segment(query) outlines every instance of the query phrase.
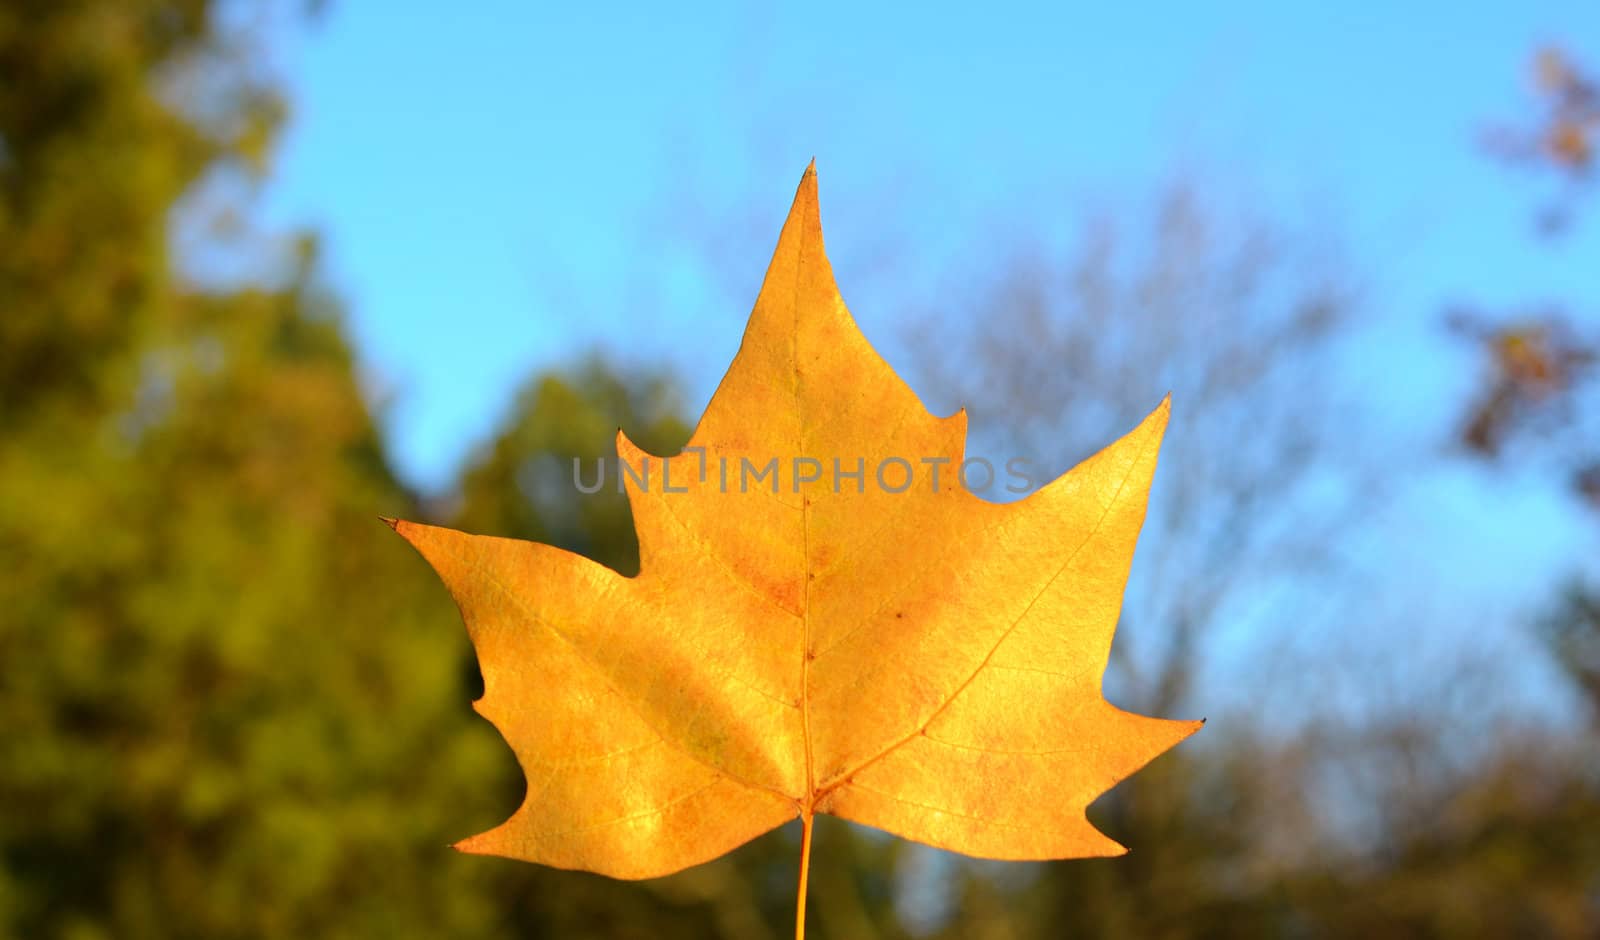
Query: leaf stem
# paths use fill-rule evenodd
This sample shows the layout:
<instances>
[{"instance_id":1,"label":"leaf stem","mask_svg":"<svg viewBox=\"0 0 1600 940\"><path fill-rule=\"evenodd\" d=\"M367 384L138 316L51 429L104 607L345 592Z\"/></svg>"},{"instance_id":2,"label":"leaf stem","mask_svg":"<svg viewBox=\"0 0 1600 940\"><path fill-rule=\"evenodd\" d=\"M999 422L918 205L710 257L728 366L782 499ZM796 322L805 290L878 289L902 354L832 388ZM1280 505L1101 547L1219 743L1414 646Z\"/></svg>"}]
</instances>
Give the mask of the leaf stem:
<instances>
[{"instance_id":1,"label":"leaf stem","mask_svg":"<svg viewBox=\"0 0 1600 940\"><path fill-rule=\"evenodd\" d=\"M801 816L802 826L802 840L797 897L795 940L804 940L807 899L808 876L813 830L813 814L805 811Z\"/></svg>"}]
</instances>

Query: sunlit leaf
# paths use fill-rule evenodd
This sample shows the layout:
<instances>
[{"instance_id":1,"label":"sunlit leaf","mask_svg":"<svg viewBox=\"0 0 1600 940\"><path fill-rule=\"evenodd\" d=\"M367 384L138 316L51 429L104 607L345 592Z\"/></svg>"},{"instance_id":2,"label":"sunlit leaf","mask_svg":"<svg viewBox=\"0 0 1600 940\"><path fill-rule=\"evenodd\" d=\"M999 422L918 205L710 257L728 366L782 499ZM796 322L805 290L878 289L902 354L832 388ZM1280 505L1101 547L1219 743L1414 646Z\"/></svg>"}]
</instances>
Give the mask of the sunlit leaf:
<instances>
[{"instance_id":1,"label":"sunlit leaf","mask_svg":"<svg viewBox=\"0 0 1600 940\"><path fill-rule=\"evenodd\" d=\"M393 523L437 570L461 608L481 662L487 692L477 705L514 748L528 780L525 803L504 825L460 843L458 848L633 879L658 876L709 860L789 820L827 813L969 855L1007 860L1119 855L1124 849L1087 822L1083 811L1097 796L1199 727L1198 722L1146 718L1109 705L1099 691L1167 415L1165 401L1132 432L1058 479L1015 503L986 502L956 484L966 431L965 413L935 418L867 343L840 299L823 246L813 170L806 171L736 358L683 452L663 461L617 436L641 547L642 571L632 578L555 547L410 523Z\"/></svg>"}]
</instances>

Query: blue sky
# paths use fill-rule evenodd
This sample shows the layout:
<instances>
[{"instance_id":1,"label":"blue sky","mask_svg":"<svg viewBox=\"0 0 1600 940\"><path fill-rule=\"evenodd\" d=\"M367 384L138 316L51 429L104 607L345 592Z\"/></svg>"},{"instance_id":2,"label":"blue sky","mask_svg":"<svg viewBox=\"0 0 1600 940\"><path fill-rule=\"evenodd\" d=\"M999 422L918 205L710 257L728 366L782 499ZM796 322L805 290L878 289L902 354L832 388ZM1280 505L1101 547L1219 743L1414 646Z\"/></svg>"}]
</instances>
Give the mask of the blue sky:
<instances>
[{"instance_id":1,"label":"blue sky","mask_svg":"<svg viewBox=\"0 0 1600 940\"><path fill-rule=\"evenodd\" d=\"M1357 269L1374 280L1387 346L1434 342L1432 319L1443 300L1594 296L1595 280L1577 259L1597 257L1593 229L1553 249L1528 237L1528 217L1542 187L1485 160L1473 146L1482 124L1526 105L1528 53L1543 41L1600 42L1600 9L1593 4L1348 4L1032 5L788 5L631 5L484 3L447 13L437 4L340 0L317 26L287 44L286 68L297 100L268 204L272 219L320 229L367 371L391 399L385 422L404 474L424 488L442 487L473 443L490 434L516 384L533 369L597 346L640 361L676 362L699 405L727 364L799 171L816 155L833 255L891 245L910 255L896 276L927 279L972 259L950 253L981 231L1059 227L1083 200L1132 198L1184 169L1248 190L1289 216L1312 203L1356 246ZM682 246L727 223L729 284L749 286L746 299L708 293ZM866 332L895 360L894 326L869 303L882 286L844 284ZM1420 386L1449 378L1414 374L1403 398L1420 411L1433 403Z\"/></svg>"},{"instance_id":2,"label":"blue sky","mask_svg":"<svg viewBox=\"0 0 1600 940\"><path fill-rule=\"evenodd\" d=\"M1600 219L1555 244L1531 237L1530 216L1551 186L1488 161L1475 144L1486 123L1521 116L1530 100L1529 54L1547 41L1600 60L1600 7L1591 2L1536 4L990 4L622 5L483 3L446 13L439 4L338 0L318 25L283 46L295 109L265 206L272 222L318 229L367 375L387 404L383 422L404 477L426 490L441 490L472 447L492 434L519 383L533 371L599 348L628 362L673 364L697 413L730 360L795 184L808 159L817 157L829 247L854 314L891 363L906 365L898 303L991 260L973 248L1022 232L1070 231L1084 206L1131 204L1179 172L1248 195L1255 206L1284 219L1314 218L1342 235L1375 313L1350 367L1401 434L1438 435L1471 387L1471 359L1440 335L1439 309L1454 300L1496 305L1551 297L1599 308ZM1470 578L1497 596L1525 596L1572 556L1579 539L1558 496L1455 469L1430 479L1402 511L1442 543L1479 546L1456 556L1420 550L1444 584ZM894 250L893 283L874 283L871 267L850 264L887 246ZM719 241L710 277L698 245ZM1489 532L1503 553L1483 552Z\"/></svg>"}]
</instances>

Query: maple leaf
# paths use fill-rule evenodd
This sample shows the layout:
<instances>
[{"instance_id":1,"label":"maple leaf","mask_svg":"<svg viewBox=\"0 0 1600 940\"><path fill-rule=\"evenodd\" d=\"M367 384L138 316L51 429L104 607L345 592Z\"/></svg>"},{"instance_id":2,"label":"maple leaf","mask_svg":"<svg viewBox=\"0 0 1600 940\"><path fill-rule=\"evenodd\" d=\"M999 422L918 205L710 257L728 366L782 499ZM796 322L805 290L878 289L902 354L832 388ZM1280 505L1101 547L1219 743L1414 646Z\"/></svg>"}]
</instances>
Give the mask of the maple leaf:
<instances>
[{"instance_id":1,"label":"maple leaf","mask_svg":"<svg viewBox=\"0 0 1600 940\"><path fill-rule=\"evenodd\" d=\"M527 779L526 801L505 823L456 847L623 878L655 877L707 861L797 816L804 822L801 917L812 816L823 812L968 855L1002 860L1116 855L1126 851L1085 820L1086 805L1201 724L1139 716L1110 705L1100 687L1168 411L1166 400L1130 434L1019 502L989 503L955 484L966 432L965 413L937 419L866 342L839 296L822 243L813 164L800 185L737 355L683 453L667 459L644 454L618 431L618 455L637 473L625 476L641 550L641 571L631 578L558 548L401 521L390 522L436 569L459 605L480 661L486 692L476 705L513 747Z\"/></svg>"}]
</instances>

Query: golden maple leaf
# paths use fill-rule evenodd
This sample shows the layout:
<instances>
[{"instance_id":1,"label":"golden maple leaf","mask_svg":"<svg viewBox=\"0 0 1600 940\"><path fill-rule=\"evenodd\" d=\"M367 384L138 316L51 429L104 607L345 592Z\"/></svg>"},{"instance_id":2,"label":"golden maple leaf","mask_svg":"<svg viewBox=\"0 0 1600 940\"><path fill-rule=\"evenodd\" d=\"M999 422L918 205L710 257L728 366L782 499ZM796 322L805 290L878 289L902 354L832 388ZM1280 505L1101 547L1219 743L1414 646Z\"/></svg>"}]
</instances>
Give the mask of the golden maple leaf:
<instances>
[{"instance_id":1,"label":"golden maple leaf","mask_svg":"<svg viewBox=\"0 0 1600 940\"><path fill-rule=\"evenodd\" d=\"M863 338L838 293L821 240L814 165L802 179L738 353L683 453L667 459L647 455L618 433L641 550L641 572L631 578L556 547L399 521L390 523L431 563L455 597L478 653L486 691L476 705L513 747L527 779L526 801L505 824L457 844L460 849L628 878L660 876L712 859L797 816L804 822L802 889L813 814L827 813L968 855L1000 859L1050 859L1123 853L1084 818L1088 803L1200 726L1131 714L1105 701L1100 686L1167 416L1167 401L1122 439L1021 501L992 504L953 484L967 431L965 413L935 418Z\"/></svg>"}]
</instances>

